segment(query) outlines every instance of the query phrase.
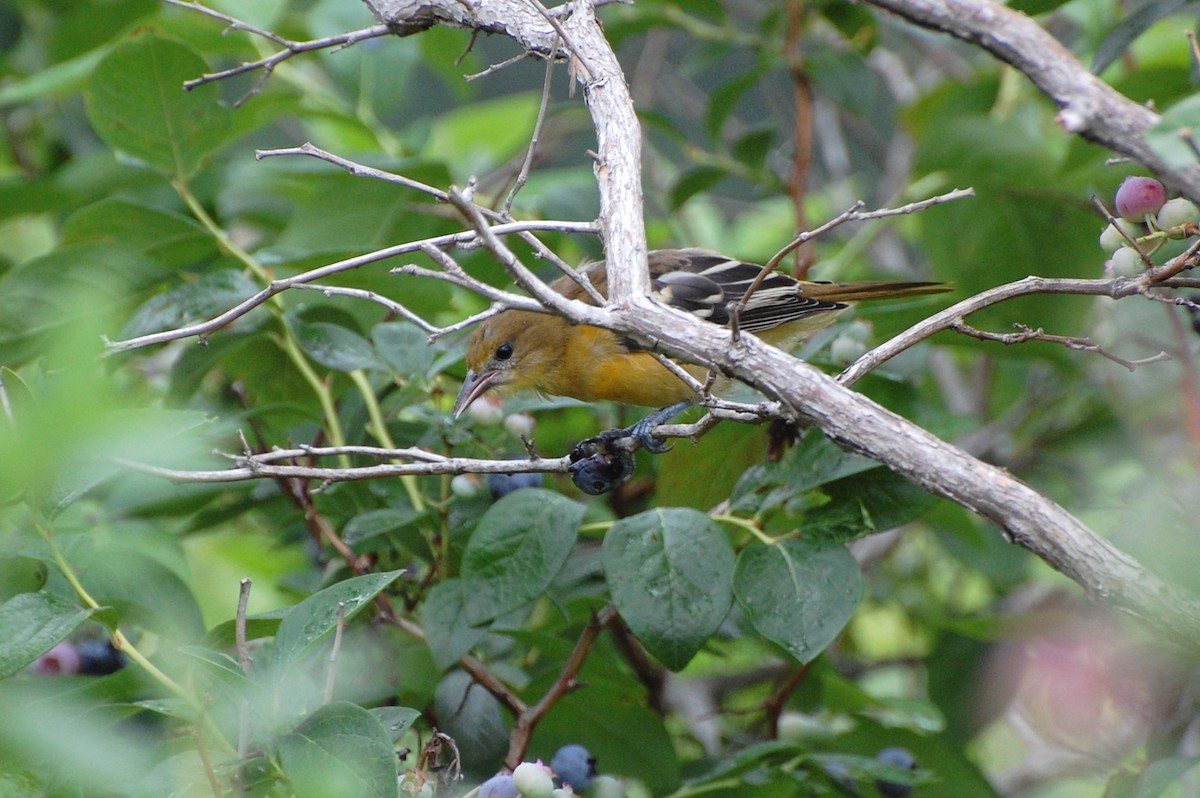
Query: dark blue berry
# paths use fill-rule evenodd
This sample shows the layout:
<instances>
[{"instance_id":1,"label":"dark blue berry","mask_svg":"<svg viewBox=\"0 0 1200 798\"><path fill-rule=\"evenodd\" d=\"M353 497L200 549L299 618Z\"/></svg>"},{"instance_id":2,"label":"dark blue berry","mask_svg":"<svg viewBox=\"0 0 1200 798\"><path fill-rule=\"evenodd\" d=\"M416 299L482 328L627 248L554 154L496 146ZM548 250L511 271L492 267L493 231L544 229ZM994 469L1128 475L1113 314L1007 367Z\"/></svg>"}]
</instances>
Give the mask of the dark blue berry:
<instances>
[{"instance_id":1,"label":"dark blue berry","mask_svg":"<svg viewBox=\"0 0 1200 798\"><path fill-rule=\"evenodd\" d=\"M828 762L822 766L832 782L843 790L851 795L859 795L857 781L850 770L844 765L839 762Z\"/></svg>"},{"instance_id":2,"label":"dark blue berry","mask_svg":"<svg viewBox=\"0 0 1200 798\"><path fill-rule=\"evenodd\" d=\"M635 462L632 454L627 451L620 450L612 452L599 451L573 461L569 467L573 483L582 491L590 495L599 495L609 492L628 480L635 470Z\"/></svg>"},{"instance_id":3,"label":"dark blue berry","mask_svg":"<svg viewBox=\"0 0 1200 798\"><path fill-rule=\"evenodd\" d=\"M551 760L550 767L563 783L570 786L577 794L589 789L593 779L597 775L596 760L584 746L576 744L569 744L558 749Z\"/></svg>"},{"instance_id":4,"label":"dark blue berry","mask_svg":"<svg viewBox=\"0 0 1200 798\"><path fill-rule=\"evenodd\" d=\"M880 762L904 770L914 771L917 766L915 758L907 749L897 747L882 749L875 759ZM875 785L880 794L889 798L906 798L912 794L914 790L913 785L896 783L881 779L876 779Z\"/></svg>"},{"instance_id":5,"label":"dark blue berry","mask_svg":"<svg viewBox=\"0 0 1200 798\"><path fill-rule=\"evenodd\" d=\"M501 473L494 473L488 475L488 487L493 500L497 500L519 489L528 487L532 488L539 487L543 484L543 473L517 473L513 474Z\"/></svg>"},{"instance_id":6,"label":"dark blue berry","mask_svg":"<svg viewBox=\"0 0 1200 798\"><path fill-rule=\"evenodd\" d=\"M512 776L508 774L498 774L485 781L479 788L477 798L518 798L519 793L516 787Z\"/></svg>"},{"instance_id":7,"label":"dark blue berry","mask_svg":"<svg viewBox=\"0 0 1200 798\"><path fill-rule=\"evenodd\" d=\"M122 669L125 664L125 655L114 647L110 640L89 639L80 641L77 646L81 659L80 672L89 675L107 675Z\"/></svg>"}]
</instances>

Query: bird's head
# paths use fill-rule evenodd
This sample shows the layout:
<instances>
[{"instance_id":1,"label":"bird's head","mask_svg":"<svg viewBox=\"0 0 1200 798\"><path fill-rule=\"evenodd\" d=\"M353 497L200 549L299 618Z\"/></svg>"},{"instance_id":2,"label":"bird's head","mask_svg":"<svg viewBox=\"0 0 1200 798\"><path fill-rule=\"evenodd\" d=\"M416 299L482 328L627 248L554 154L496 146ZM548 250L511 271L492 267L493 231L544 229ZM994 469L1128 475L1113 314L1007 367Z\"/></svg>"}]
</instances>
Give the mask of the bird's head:
<instances>
[{"instance_id":1,"label":"bird's head","mask_svg":"<svg viewBox=\"0 0 1200 798\"><path fill-rule=\"evenodd\" d=\"M550 384L556 361L561 357L566 326L559 317L540 313L510 310L501 313L481 323L469 340L467 354L468 371L452 413L456 419L476 400L487 392L498 390L506 393L524 390L552 392Z\"/></svg>"}]
</instances>

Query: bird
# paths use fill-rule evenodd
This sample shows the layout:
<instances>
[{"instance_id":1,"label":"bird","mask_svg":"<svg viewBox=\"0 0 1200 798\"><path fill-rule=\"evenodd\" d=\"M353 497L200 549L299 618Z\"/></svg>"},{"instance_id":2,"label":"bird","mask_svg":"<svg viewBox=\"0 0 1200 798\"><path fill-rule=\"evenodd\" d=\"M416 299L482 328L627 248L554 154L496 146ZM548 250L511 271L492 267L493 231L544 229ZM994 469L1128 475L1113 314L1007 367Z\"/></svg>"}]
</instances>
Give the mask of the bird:
<instances>
[{"instance_id":1,"label":"bird","mask_svg":"<svg viewBox=\"0 0 1200 798\"><path fill-rule=\"evenodd\" d=\"M571 397L588 403L603 400L650 407L683 406L698 399L693 389L635 340L604 328L571 323L556 314L507 309L482 322L469 339L466 356L468 371L452 412L455 419L484 394L534 391L544 395ZM805 334L828 326L854 301L922 296L953 290L948 284L937 282L881 281L827 282L800 280L774 270L763 279L738 316L738 328L786 349ZM698 248L652 250L647 257L654 298L716 325L728 325L732 306L743 298L765 267ZM571 275L564 275L549 286L567 298L596 303ZM581 271L601 295L606 296L606 274L603 260L581 266ZM702 381L707 368L685 363L682 367Z\"/></svg>"}]
</instances>

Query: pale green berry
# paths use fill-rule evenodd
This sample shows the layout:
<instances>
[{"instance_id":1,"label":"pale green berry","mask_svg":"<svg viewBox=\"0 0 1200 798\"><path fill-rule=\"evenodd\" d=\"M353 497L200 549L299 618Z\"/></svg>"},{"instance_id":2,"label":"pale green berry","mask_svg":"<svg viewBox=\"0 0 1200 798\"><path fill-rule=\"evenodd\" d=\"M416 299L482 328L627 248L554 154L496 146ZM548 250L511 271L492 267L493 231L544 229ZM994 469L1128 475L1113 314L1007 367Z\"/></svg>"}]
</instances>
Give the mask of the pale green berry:
<instances>
[{"instance_id":1,"label":"pale green berry","mask_svg":"<svg viewBox=\"0 0 1200 798\"><path fill-rule=\"evenodd\" d=\"M513 781L518 790L524 798L552 798L555 790L551 770L540 762L521 762L513 772Z\"/></svg>"},{"instance_id":2,"label":"pale green berry","mask_svg":"<svg viewBox=\"0 0 1200 798\"><path fill-rule=\"evenodd\" d=\"M1115 277L1127 277L1139 274L1144 270L1144 264L1139 253L1129 247L1124 247L1114 252L1107 265L1106 271Z\"/></svg>"},{"instance_id":3,"label":"pale green berry","mask_svg":"<svg viewBox=\"0 0 1200 798\"><path fill-rule=\"evenodd\" d=\"M1145 229L1143 225L1122 219L1118 219L1115 226L1111 224L1106 227L1099 239L1101 248L1105 251L1111 253L1129 244L1126 239L1117 228L1118 225L1133 240L1145 234Z\"/></svg>"},{"instance_id":4,"label":"pale green berry","mask_svg":"<svg viewBox=\"0 0 1200 798\"><path fill-rule=\"evenodd\" d=\"M867 344L847 334L840 334L832 343L830 347L830 357L836 364L846 365L852 363L867 351Z\"/></svg>"},{"instance_id":5,"label":"pale green berry","mask_svg":"<svg viewBox=\"0 0 1200 798\"><path fill-rule=\"evenodd\" d=\"M505 418L501 400L497 397L485 396L477 400L468 406L467 413L478 425L493 426L498 424Z\"/></svg>"},{"instance_id":6,"label":"pale green berry","mask_svg":"<svg viewBox=\"0 0 1200 798\"><path fill-rule=\"evenodd\" d=\"M504 418L503 425L511 434L518 436L523 435L527 437L533 434L535 426L535 420L533 416L528 413L523 412L510 414Z\"/></svg>"},{"instance_id":7,"label":"pale green berry","mask_svg":"<svg viewBox=\"0 0 1200 798\"><path fill-rule=\"evenodd\" d=\"M452 478L450 485L451 492L456 496L463 498L471 498L478 495L481 485L477 477L469 474L459 474Z\"/></svg>"},{"instance_id":8,"label":"pale green berry","mask_svg":"<svg viewBox=\"0 0 1200 798\"><path fill-rule=\"evenodd\" d=\"M1184 198L1175 198L1164 204L1157 214L1156 223L1159 228L1164 230L1179 227L1186 223L1200 224L1200 208L1190 201Z\"/></svg>"},{"instance_id":9,"label":"pale green berry","mask_svg":"<svg viewBox=\"0 0 1200 798\"><path fill-rule=\"evenodd\" d=\"M594 798L626 798L626 791L624 783L618 778L605 774L594 777L590 790L590 795Z\"/></svg>"}]
</instances>

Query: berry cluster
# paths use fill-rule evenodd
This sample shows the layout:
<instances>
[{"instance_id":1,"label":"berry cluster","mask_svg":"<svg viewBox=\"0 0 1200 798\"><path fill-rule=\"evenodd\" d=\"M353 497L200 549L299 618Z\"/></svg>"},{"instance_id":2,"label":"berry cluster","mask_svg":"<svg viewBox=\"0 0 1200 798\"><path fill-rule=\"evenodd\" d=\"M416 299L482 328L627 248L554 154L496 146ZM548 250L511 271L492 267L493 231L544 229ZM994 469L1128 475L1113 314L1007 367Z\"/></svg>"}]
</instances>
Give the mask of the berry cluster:
<instances>
[{"instance_id":1,"label":"berry cluster","mask_svg":"<svg viewBox=\"0 0 1200 798\"><path fill-rule=\"evenodd\" d=\"M511 774L504 773L491 777L478 788L477 798L567 798L589 790L599 798L622 798L625 789L616 778L596 774L596 760L585 747L577 744L569 744L559 749L551 759L549 767L540 761L520 763Z\"/></svg>"},{"instance_id":2,"label":"berry cluster","mask_svg":"<svg viewBox=\"0 0 1200 798\"><path fill-rule=\"evenodd\" d=\"M1131 276L1139 272L1143 265L1143 254L1150 255L1169 239L1185 238L1200 233L1200 208L1185 198L1168 199L1166 188L1156 179L1144 177L1127 177L1115 195L1115 207L1120 218L1106 228L1100 236L1100 246L1112 255L1106 265L1106 272L1113 276Z\"/></svg>"},{"instance_id":3,"label":"berry cluster","mask_svg":"<svg viewBox=\"0 0 1200 798\"><path fill-rule=\"evenodd\" d=\"M81 675L107 675L122 669L125 664L125 655L114 647L110 641L105 639L82 639L77 642L66 641L60 642L36 660L30 667L33 674L40 676Z\"/></svg>"},{"instance_id":4,"label":"berry cluster","mask_svg":"<svg viewBox=\"0 0 1200 798\"><path fill-rule=\"evenodd\" d=\"M877 762L888 767L910 772L917 770L917 763L912 753L902 747L890 747L882 750L876 756ZM837 762L829 762L823 766L831 780L845 792L851 795L860 795L859 785L849 768ZM874 786L879 794L888 798L906 798L914 793L913 784L896 782L881 777L874 780Z\"/></svg>"}]
</instances>

